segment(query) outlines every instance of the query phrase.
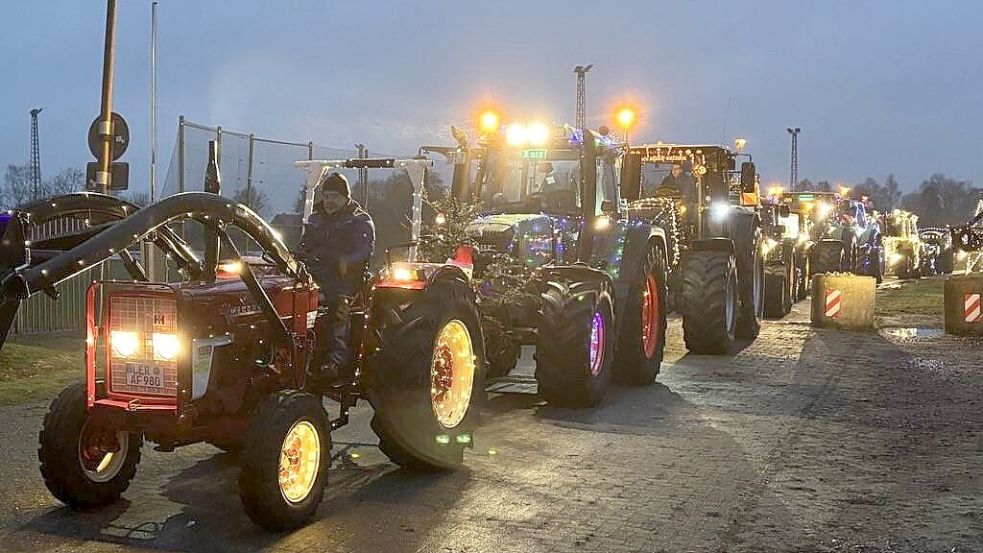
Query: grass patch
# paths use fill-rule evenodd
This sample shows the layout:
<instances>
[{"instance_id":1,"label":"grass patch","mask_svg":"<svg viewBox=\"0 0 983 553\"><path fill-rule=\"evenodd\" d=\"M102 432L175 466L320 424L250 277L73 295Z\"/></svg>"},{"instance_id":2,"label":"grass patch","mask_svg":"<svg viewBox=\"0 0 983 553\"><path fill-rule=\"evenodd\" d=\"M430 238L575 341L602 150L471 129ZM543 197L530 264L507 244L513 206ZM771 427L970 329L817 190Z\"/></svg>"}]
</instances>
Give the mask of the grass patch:
<instances>
[{"instance_id":1,"label":"grass patch","mask_svg":"<svg viewBox=\"0 0 983 553\"><path fill-rule=\"evenodd\" d=\"M0 404L7 405L52 399L58 392L72 382L78 382L84 378L84 340L79 336L36 336L7 341L0 352Z\"/></svg>"},{"instance_id":2,"label":"grass patch","mask_svg":"<svg viewBox=\"0 0 983 553\"><path fill-rule=\"evenodd\" d=\"M933 277L917 280L900 282L898 287L879 288L876 294L876 314L880 316L915 315L943 316L943 306L944 277Z\"/></svg>"}]
</instances>

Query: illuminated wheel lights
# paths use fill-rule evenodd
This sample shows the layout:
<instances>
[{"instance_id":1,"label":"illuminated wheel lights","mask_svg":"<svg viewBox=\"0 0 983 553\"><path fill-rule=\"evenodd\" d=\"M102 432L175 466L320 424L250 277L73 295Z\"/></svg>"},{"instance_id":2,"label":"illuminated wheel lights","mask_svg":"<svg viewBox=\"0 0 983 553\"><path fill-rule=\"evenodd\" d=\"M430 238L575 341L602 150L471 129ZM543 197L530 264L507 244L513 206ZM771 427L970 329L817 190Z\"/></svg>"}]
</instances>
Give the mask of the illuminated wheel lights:
<instances>
[{"instance_id":1,"label":"illuminated wheel lights","mask_svg":"<svg viewBox=\"0 0 983 553\"><path fill-rule=\"evenodd\" d=\"M606 341L604 316L599 312L595 312L592 317L590 338L589 345L589 360L591 372L594 376L599 375L604 361L604 353Z\"/></svg>"},{"instance_id":2,"label":"illuminated wheel lights","mask_svg":"<svg viewBox=\"0 0 983 553\"><path fill-rule=\"evenodd\" d=\"M655 277L650 274L646 279L646 284L642 294L642 338L643 350L646 358L652 358L655 354L658 343L659 316L660 310L658 287Z\"/></svg>"},{"instance_id":3,"label":"illuminated wheel lights","mask_svg":"<svg viewBox=\"0 0 983 553\"><path fill-rule=\"evenodd\" d=\"M302 420L295 423L287 433L281 447L278 475L278 481L281 494L286 501L296 504L307 498L313 488L319 470L321 450L320 438L316 429L311 422Z\"/></svg>"},{"instance_id":4,"label":"illuminated wheel lights","mask_svg":"<svg viewBox=\"0 0 983 553\"><path fill-rule=\"evenodd\" d=\"M454 428L463 420L469 408L473 385L476 361L469 331L464 323L455 319L445 324L438 334L435 344L431 369L431 400L433 411L439 423L445 428Z\"/></svg>"}]
</instances>

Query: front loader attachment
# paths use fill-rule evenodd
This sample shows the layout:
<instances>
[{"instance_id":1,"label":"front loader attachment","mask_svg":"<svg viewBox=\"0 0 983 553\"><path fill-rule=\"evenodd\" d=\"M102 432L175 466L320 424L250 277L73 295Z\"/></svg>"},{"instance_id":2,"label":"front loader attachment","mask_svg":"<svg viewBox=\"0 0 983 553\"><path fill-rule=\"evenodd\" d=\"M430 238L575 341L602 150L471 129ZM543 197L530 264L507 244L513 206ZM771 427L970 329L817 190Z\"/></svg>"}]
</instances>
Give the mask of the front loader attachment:
<instances>
[{"instance_id":1,"label":"front loader attachment","mask_svg":"<svg viewBox=\"0 0 983 553\"><path fill-rule=\"evenodd\" d=\"M225 226L236 226L254 240L282 271L292 275L306 274L266 222L247 207L215 194L200 192L188 192L169 197L143 209L110 196L88 193L59 196L32 203L2 216L0 220L3 236L0 251L0 348L6 338L20 302L41 291L57 299L56 285L116 255L121 257L133 281L148 281L146 274L127 249L143 241L155 243L191 280L200 279L203 273L202 265L186 242L169 228L169 224L185 220L197 221L227 238ZM250 270L244 276L252 292L261 293ZM60 220L74 220L74 225L49 224ZM226 240L229 250L238 254L230 240ZM55 227L60 231L44 234L48 227ZM274 313L269 315L282 325Z\"/></svg>"}]
</instances>

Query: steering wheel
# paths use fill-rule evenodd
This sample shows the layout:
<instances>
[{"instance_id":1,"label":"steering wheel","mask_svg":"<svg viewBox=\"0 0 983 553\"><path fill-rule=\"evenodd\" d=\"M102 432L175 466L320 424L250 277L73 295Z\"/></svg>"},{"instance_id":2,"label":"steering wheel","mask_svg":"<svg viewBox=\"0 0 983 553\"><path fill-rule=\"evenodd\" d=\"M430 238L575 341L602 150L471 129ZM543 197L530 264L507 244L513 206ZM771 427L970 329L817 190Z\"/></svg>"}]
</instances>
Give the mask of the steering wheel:
<instances>
[{"instance_id":1,"label":"steering wheel","mask_svg":"<svg viewBox=\"0 0 983 553\"><path fill-rule=\"evenodd\" d=\"M669 186L661 186L655 190L655 195L661 197L665 197L678 198L682 197L681 191L675 187Z\"/></svg>"}]
</instances>

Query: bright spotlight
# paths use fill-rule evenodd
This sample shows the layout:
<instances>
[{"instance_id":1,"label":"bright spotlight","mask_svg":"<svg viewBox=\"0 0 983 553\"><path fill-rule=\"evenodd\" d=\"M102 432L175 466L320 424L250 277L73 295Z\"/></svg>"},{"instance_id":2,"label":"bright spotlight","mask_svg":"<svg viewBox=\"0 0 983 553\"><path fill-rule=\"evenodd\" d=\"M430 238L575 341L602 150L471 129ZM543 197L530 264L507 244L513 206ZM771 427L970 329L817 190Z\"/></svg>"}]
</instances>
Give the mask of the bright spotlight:
<instances>
[{"instance_id":1,"label":"bright spotlight","mask_svg":"<svg viewBox=\"0 0 983 553\"><path fill-rule=\"evenodd\" d=\"M479 117L479 126L482 133L485 134L491 133L500 129L500 115L494 110L489 109L482 112Z\"/></svg>"},{"instance_id":2,"label":"bright spotlight","mask_svg":"<svg viewBox=\"0 0 983 553\"><path fill-rule=\"evenodd\" d=\"M625 128L630 127L634 123L636 118L636 114L634 110L628 107L624 107L619 110L616 115L616 118L620 126Z\"/></svg>"},{"instance_id":3,"label":"bright spotlight","mask_svg":"<svg viewBox=\"0 0 983 553\"><path fill-rule=\"evenodd\" d=\"M509 146L517 147L525 145L528 141L529 137L528 129L523 125L516 123L514 123L507 128L506 133L506 140Z\"/></svg>"},{"instance_id":4,"label":"bright spotlight","mask_svg":"<svg viewBox=\"0 0 983 553\"><path fill-rule=\"evenodd\" d=\"M550 135L550 131L548 127L541 123L532 123L527 129L526 134L528 143L533 146L545 146L549 140Z\"/></svg>"}]
</instances>

